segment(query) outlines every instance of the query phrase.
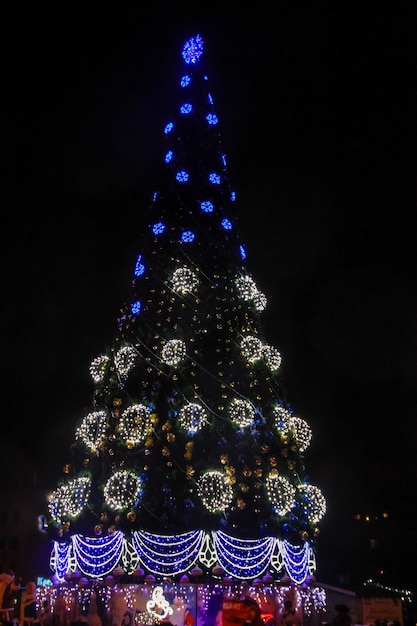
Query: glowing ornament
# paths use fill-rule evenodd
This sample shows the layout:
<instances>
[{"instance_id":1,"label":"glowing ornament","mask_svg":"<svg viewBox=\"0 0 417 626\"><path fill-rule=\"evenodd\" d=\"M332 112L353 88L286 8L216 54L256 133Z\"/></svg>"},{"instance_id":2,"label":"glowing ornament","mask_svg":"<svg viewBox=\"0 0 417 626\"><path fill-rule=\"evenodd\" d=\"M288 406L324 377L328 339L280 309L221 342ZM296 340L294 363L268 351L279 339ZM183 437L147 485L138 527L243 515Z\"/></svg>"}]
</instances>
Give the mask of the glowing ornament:
<instances>
[{"instance_id":1,"label":"glowing ornament","mask_svg":"<svg viewBox=\"0 0 417 626\"><path fill-rule=\"evenodd\" d=\"M108 424L107 419L107 413L104 411L96 411L86 415L79 426L76 430L75 435L76 439L81 439L91 452L96 453L101 444L104 440Z\"/></svg>"},{"instance_id":2,"label":"glowing ornament","mask_svg":"<svg viewBox=\"0 0 417 626\"><path fill-rule=\"evenodd\" d=\"M82 511L86 505L90 494L91 482L90 478L86 477L76 478L61 486L49 496L48 502L48 506L51 517L60 523L63 518L76 518Z\"/></svg>"},{"instance_id":3,"label":"glowing ornament","mask_svg":"<svg viewBox=\"0 0 417 626\"><path fill-rule=\"evenodd\" d=\"M285 477L279 476L273 476L269 475L265 481L265 488L268 498L275 513L280 516L284 516L289 513L289 512L294 505L294 501L296 489Z\"/></svg>"},{"instance_id":4,"label":"glowing ornament","mask_svg":"<svg viewBox=\"0 0 417 626\"><path fill-rule=\"evenodd\" d=\"M135 505L139 498L141 490L141 483L140 479L135 473L125 470L121 470L116 472L107 482L104 488L104 498L107 505L114 510L122 510Z\"/></svg>"},{"instance_id":5,"label":"glowing ornament","mask_svg":"<svg viewBox=\"0 0 417 626\"><path fill-rule=\"evenodd\" d=\"M130 372L134 367L138 356L137 352L133 346L124 346L117 352L114 358L114 361L117 372L121 380L125 380L128 376Z\"/></svg>"},{"instance_id":6,"label":"glowing ornament","mask_svg":"<svg viewBox=\"0 0 417 626\"><path fill-rule=\"evenodd\" d=\"M100 355L93 360L90 365L89 371L92 378L95 383L99 383L103 381L107 371L110 364L110 358L105 355Z\"/></svg>"},{"instance_id":7,"label":"glowing ornament","mask_svg":"<svg viewBox=\"0 0 417 626\"><path fill-rule=\"evenodd\" d=\"M239 428L243 428L247 427L252 423L254 416L254 407L249 401L241 399L234 399L231 403L228 409L229 416L234 424Z\"/></svg>"},{"instance_id":8,"label":"glowing ornament","mask_svg":"<svg viewBox=\"0 0 417 626\"><path fill-rule=\"evenodd\" d=\"M310 484L304 484L297 487L296 501L300 503L301 509L303 514L309 522L314 524L322 519L326 512L326 500L318 487Z\"/></svg>"},{"instance_id":9,"label":"glowing ornament","mask_svg":"<svg viewBox=\"0 0 417 626\"><path fill-rule=\"evenodd\" d=\"M247 336L241 340L241 350L243 355L248 361L253 363L258 360L262 359L263 353L263 346L261 341L257 338L253 336Z\"/></svg>"},{"instance_id":10,"label":"glowing ornament","mask_svg":"<svg viewBox=\"0 0 417 626\"><path fill-rule=\"evenodd\" d=\"M197 482L197 493L207 510L213 513L223 512L229 507L233 497L233 490L227 479L223 473L218 471L208 471L199 478Z\"/></svg>"},{"instance_id":11,"label":"glowing ornament","mask_svg":"<svg viewBox=\"0 0 417 626\"><path fill-rule=\"evenodd\" d=\"M144 442L151 430L151 410L143 404L134 404L123 411L118 428L119 435L126 443L129 448L139 445Z\"/></svg>"},{"instance_id":12,"label":"glowing ornament","mask_svg":"<svg viewBox=\"0 0 417 626\"><path fill-rule=\"evenodd\" d=\"M175 292L183 295L187 293L192 292L198 284L198 280L196 275L193 271L186 267L181 267L176 270L173 274L172 279L172 285Z\"/></svg>"},{"instance_id":13,"label":"glowing ornament","mask_svg":"<svg viewBox=\"0 0 417 626\"><path fill-rule=\"evenodd\" d=\"M206 409L197 404L189 403L180 410L178 420L180 425L189 435L193 435L203 428L208 422Z\"/></svg>"},{"instance_id":14,"label":"glowing ornament","mask_svg":"<svg viewBox=\"0 0 417 626\"><path fill-rule=\"evenodd\" d=\"M166 363L171 366L175 366L177 365L186 358L186 347L184 341L174 339L167 341L162 350L162 360Z\"/></svg>"}]
</instances>

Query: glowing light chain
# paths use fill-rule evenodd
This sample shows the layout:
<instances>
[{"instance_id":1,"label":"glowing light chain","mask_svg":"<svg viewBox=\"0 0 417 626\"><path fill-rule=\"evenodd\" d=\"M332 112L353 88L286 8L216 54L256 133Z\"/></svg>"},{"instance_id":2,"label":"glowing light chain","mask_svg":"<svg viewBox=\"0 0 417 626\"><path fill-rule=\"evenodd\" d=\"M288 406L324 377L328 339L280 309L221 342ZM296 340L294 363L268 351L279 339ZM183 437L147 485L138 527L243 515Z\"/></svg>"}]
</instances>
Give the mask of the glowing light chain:
<instances>
[{"instance_id":1,"label":"glowing light chain","mask_svg":"<svg viewBox=\"0 0 417 626\"><path fill-rule=\"evenodd\" d=\"M311 549L309 543L307 542L299 546L295 546L284 540L281 544L285 566L293 581L299 584L303 583L306 579L309 572L308 568L310 552Z\"/></svg>"},{"instance_id":2,"label":"glowing light chain","mask_svg":"<svg viewBox=\"0 0 417 626\"><path fill-rule=\"evenodd\" d=\"M76 558L77 568L87 576L91 576L91 572L94 572L94 577L99 578L113 571L119 561L124 539L122 532L118 531L112 535L101 538L86 538L79 535L75 535L71 538L74 554Z\"/></svg>"},{"instance_id":3,"label":"glowing light chain","mask_svg":"<svg viewBox=\"0 0 417 626\"><path fill-rule=\"evenodd\" d=\"M196 564L204 535L204 531L193 531L182 535L164 536L154 535L144 532L134 532L132 536L133 543L138 553L139 559L149 571L167 576L185 572L191 568Z\"/></svg>"},{"instance_id":4,"label":"glowing light chain","mask_svg":"<svg viewBox=\"0 0 417 626\"><path fill-rule=\"evenodd\" d=\"M207 560L206 550L208 545L213 552L209 563L218 562L225 572L237 580L246 580L260 576L267 567L280 573L283 566L291 580L297 583L302 582L315 571L315 563L313 551L307 542L299 546L294 546L288 542L272 537L250 540L237 539L221 531L214 531L210 535L201 530L180 535L162 536L137 530L130 539L126 538L120 530L103 538L88 538L81 535L73 535L70 543L55 542L50 559L50 566L59 580L63 580L67 571L79 570L92 579L101 578L112 571L122 562L127 573L131 575L139 562L150 571L161 576L173 576L188 571L195 566L200 558ZM126 551L137 552L137 558L130 557L129 561L122 561Z\"/></svg>"},{"instance_id":5,"label":"glowing light chain","mask_svg":"<svg viewBox=\"0 0 417 626\"><path fill-rule=\"evenodd\" d=\"M274 539L270 537L258 540L242 540L231 537L220 531L217 531L214 536L214 543L219 562L223 569L230 575L236 578L241 579L255 578L263 573L266 569L269 563L272 550L273 549Z\"/></svg>"}]
</instances>

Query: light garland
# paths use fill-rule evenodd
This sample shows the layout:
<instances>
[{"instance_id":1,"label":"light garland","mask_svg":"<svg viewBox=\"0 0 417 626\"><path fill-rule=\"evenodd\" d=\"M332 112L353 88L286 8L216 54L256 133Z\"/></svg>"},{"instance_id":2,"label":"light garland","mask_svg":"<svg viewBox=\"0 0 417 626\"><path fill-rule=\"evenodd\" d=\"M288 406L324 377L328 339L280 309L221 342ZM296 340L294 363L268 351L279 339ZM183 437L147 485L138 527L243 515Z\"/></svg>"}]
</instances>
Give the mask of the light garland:
<instances>
[{"instance_id":1,"label":"light garland","mask_svg":"<svg viewBox=\"0 0 417 626\"><path fill-rule=\"evenodd\" d=\"M142 531L135 531L130 539L126 538L121 531L99 538L87 538L80 535L72 535L70 544L55 542L50 560L50 566L59 580L64 580L67 571L79 570L92 579L98 579L110 572L120 564L128 574L132 575L139 562L149 571L162 576L174 576L190 570L199 562L212 564L219 563L222 569L235 580L250 580L261 575L268 567L282 576L286 573L292 581L297 583L304 580L315 571L314 553L307 541L300 546L272 537L251 540L235 538L221 531L206 532L197 530L177 535L164 536Z\"/></svg>"}]
</instances>

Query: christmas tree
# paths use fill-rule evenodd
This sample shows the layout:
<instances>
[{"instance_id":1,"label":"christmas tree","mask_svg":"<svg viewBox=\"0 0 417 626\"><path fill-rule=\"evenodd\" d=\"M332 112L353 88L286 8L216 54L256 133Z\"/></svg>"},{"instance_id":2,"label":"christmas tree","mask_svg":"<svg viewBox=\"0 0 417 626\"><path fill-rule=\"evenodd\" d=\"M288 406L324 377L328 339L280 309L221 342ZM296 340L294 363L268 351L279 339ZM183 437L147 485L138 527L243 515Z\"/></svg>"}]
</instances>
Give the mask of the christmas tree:
<instances>
[{"instance_id":1,"label":"christmas tree","mask_svg":"<svg viewBox=\"0 0 417 626\"><path fill-rule=\"evenodd\" d=\"M245 245L238 232L236 195L229 182L226 156L221 141L219 116L204 67L204 40L198 35L189 39L182 49L177 102L162 132L160 185L152 197L133 274L131 301L121 311L113 344L90 364L93 391L91 407L76 426L74 443L63 476L49 500L48 531L53 541L51 566L58 581L76 569L92 580L102 579L117 570L127 575L151 575L157 580L187 576L215 580L224 575L236 580L252 580L264 574L301 583L314 574L318 523L327 509L321 490L308 482L303 456L311 441L312 432L307 422L296 415L285 401L280 381L281 353L268 341L262 325L262 313L268 303L248 268Z\"/></svg>"}]
</instances>

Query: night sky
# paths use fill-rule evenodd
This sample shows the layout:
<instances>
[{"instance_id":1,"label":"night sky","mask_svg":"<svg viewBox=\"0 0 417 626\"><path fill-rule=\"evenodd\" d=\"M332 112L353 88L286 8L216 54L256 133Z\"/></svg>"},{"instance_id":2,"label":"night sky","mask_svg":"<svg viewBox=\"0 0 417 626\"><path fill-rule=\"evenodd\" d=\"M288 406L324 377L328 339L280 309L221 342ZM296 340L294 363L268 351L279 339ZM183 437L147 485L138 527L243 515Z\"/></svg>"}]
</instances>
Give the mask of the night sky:
<instances>
[{"instance_id":1,"label":"night sky","mask_svg":"<svg viewBox=\"0 0 417 626\"><path fill-rule=\"evenodd\" d=\"M140 2L100 5L9 6L2 14L3 67L2 76L2 290L2 463L7 484L36 473L41 483L53 488L72 441L77 420L89 409L92 390L88 364L111 343L120 306L128 299L139 235L162 162L162 129L172 110L171 92L179 76L179 55L186 37L199 33L205 39L210 79L232 183L237 191L240 230L248 251L248 266L269 304L264 316L266 339L283 354L283 383L294 413L310 423L314 438L305 459L312 483L319 485L327 499L329 511L321 535L329 550L343 535L343 524L355 512L386 511L409 525L417 513L417 388L416 105L416 6L411 1L384 8L383 3L257 3L244 9L241 2L155 2L146 10Z\"/></svg>"}]
</instances>

